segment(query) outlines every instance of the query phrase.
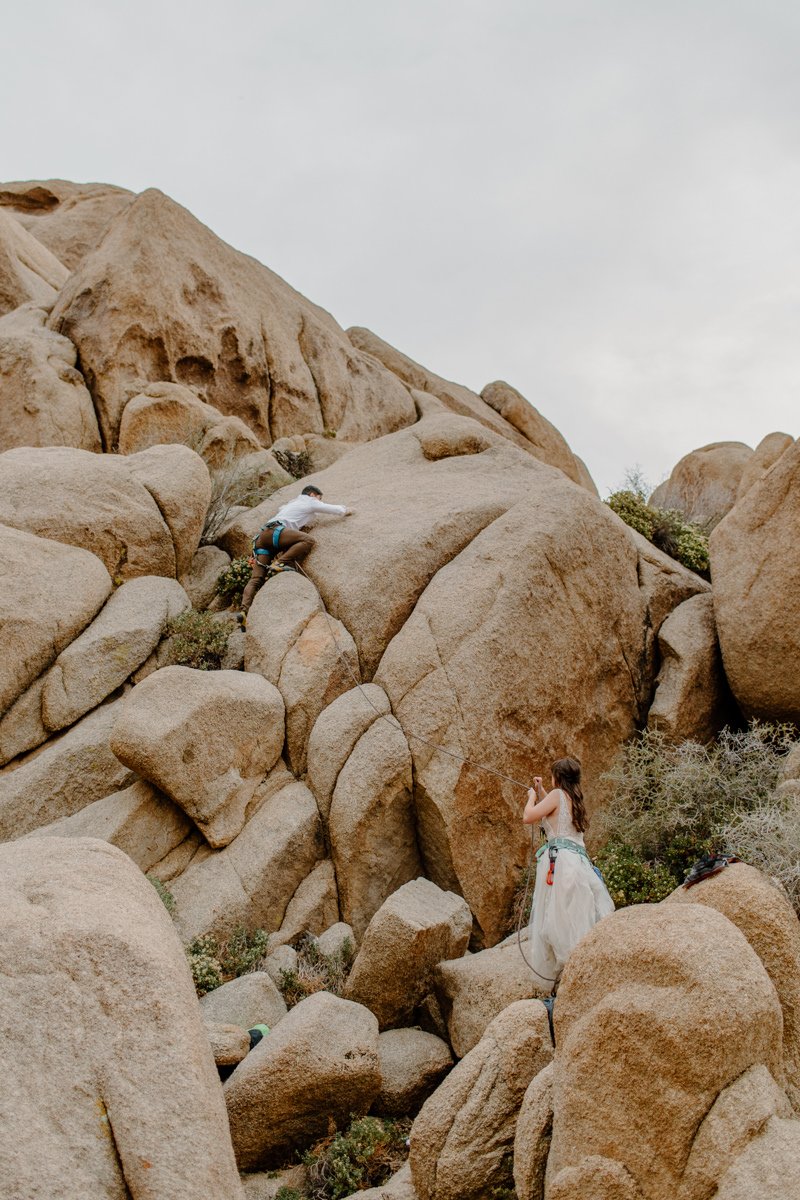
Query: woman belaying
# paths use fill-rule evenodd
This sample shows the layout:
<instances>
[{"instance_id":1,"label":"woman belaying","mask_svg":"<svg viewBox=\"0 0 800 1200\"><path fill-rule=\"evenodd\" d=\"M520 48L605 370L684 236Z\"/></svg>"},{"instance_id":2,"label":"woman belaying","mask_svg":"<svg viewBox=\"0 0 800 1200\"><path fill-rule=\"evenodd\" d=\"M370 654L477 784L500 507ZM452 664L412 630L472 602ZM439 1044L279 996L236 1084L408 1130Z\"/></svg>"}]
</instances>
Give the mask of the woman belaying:
<instances>
[{"instance_id":1,"label":"woman belaying","mask_svg":"<svg viewBox=\"0 0 800 1200\"><path fill-rule=\"evenodd\" d=\"M583 833L588 823L581 786L581 766L576 759L568 757L557 760L552 766L552 789L545 795L540 776L534 779L523 816L524 824L541 823L548 840L537 854L537 870L532 909L528 930L528 945L533 972L543 989L556 984L572 950L597 921L614 911L614 904L598 872L593 866L585 849Z\"/></svg>"}]
</instances>

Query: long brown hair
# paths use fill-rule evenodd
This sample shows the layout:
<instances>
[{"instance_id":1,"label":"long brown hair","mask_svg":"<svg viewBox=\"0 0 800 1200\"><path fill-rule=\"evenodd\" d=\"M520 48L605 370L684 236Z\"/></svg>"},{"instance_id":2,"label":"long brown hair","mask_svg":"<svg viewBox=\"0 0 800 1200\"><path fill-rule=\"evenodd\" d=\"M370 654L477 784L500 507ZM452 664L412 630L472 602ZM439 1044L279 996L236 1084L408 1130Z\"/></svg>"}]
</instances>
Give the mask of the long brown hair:
<instances>
[{"instance_id":1,"label":"long brown hair","mask_svg":"<svg viewBox=\"0 0 800 1200\"><path fill-rule=\"evenodd\" d=\"M568 794L572 802L572 821L578 831L583 832L589 824L581 784L581 764L577 759L570 757L563 757L552 764L551 771L557 786Z\"/></svg>"}]
</instances>

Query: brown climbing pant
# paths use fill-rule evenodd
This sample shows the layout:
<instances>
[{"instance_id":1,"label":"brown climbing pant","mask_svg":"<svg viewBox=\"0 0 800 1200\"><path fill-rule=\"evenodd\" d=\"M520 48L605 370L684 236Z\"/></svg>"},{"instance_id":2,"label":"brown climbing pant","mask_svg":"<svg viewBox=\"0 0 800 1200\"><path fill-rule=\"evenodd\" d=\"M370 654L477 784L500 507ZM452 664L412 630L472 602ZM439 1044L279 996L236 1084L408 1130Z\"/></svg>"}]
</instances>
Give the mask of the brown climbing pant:
<instances>
[{"instance_id":1,"label":"brown climbing pant","mask_svg":"<svg viewBox=\"0 0 800 1200\"><path fill-rule=\"evenodd\" d=\"M266 565L261 555L252 570L251 578L242 593L241 611L246 615L257 592L267 577L269 565L278 562L298 562L305 558L314 546L314 539L310 534L300 531L284 528L280 533L278 541L278 551L270 557ZM267 528L260 534L255 543L259 548L272 549L273 530Z\"/></svg>"}]
</instances>

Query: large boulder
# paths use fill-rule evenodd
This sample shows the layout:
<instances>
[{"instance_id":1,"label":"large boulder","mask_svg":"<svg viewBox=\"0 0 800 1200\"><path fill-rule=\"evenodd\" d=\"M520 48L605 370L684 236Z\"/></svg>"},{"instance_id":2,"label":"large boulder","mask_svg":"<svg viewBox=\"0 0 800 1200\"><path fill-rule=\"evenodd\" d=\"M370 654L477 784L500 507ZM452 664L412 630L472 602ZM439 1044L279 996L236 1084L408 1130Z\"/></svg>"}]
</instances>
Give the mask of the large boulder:
<instances>
[{"instance_id":1,"label":"large boulder","mask_svg":"<svg viewBox=\"0 0 800 1200\"><path fill-rule=\"evenodd\" d=\"M83 633L61 652L43 682L41 713L45 728L55 731L72 724L123 684L156 647L169 621L191 606L184 590L176 580L152 576L130 580L115 591L99 614Z\"/></svg>"},{"instance_id":2,"label":"large boulder","mask_svg":"<svg viewBox=\"0 0 800 1200\"><path fill-rule=\"evenodd\" d=\"M547 1066L553 1056L546 1010L538 1000L520 1000L511 1005L490 1024L480 1042L453 1070L423 1106L412 1127L410 1157L412 1178L420 1200L483 1200L506 1180L519 1108L531 1079Z\"/></svg>"},{"instance_id":3,"label":"large boulder","mask_svg":"<svg viewBox=\"0 0 800 1200\"><path fill-rule=\"evenodd\" d=\"M239 926L264 928L271 932L280 928L289 903L300 885L324 856L324 845L318 811L312 795L302 783L295 781L284 767L275 769L254 795L251 814L241 832L229 845L218 851L201 848L170 886L177 903L176 922L185 941L209 931L219 936L230 934Z\"/></svg>"},{"instance_id":4,"label":"large boulder","mask_svg":"<svg viewBox=\"0 0 800 1200\"><path fill-rule=\"evenodd\" d=\"M378 1051L380 1062L381 1088L374 1105L374 1112L395 1117L414 1113L435 1089L453 1065L453 1058L447 1043L434 1035L415 1028L386 1030L378 1036Z\"/></svg>"},{"instance_id":5,"label":"large boulder","mask_svg":"<svg viewBox=\"0 0 800 1200\"><path fill-rule=\"evenodd\" d=\"M483 398L462 385L446 380L425 368L364 327L351 327L346 332L352 344L381 362L390 371L416 392L435 398L446 411L477 420L481 424L513 442L530 453L534 451L525 434L501 415Z\"/></svg>"},{"instance_id":6,"label":"large boulder","mask_svg":"<svg viewBox=\"0 0 800 1200\"><path fill-rule=\"evenodd\" d=\"M193 557L189 566L180 577L180 582L189 597L192 607L197 610L204 610L211 604L217 594L217 584L220 575L230 564L230 556L218 547L211 545L199 546Z\"/></svg>"},{"instance_id":7,"label":"large boulder","mask_svg":"<svg viewBox=\"0 0 800 1200\"><path fill-rule=\"evenodd\" d=\"M200 999L204 1021L238 1025L246 1029L262 1024L273 1028L286 1014L288 1008L272 977L266 971L254 971L234 979L211 991Z\"/></svg>"},{"instance_id":8,"label":"large boulder","mask_svg":"<svg viewBox=\"0 0 800 1200\"><path fill-rule=\"evenodd\" d=\"M358 655L353 639L343 624L326 613L314 583L298 574L287 572L267 581L256 596L249 614L245 647L246 671L259 673L281 690L286 706L286 751L289 764L298 775L305 770L308 739L315 720L326 707L360 678Z\"/></svg>"},{"instance_id":9,"label":"large boulder","mask_svg":"<svg viewBox=\"0 0 800 1200\"><path fill-rule=\"evenodd\" d=\"M752 486L762 478L770 468L793 443L794 439L790 435L780 432L775 432L765 436L757 446L751 457L747 462L740 480L736 498L737 502L750 490Z\"/></svg>"},{"instance_id":10,"label":"large boulder","mask_svg":"<svg viewBox=\"0 0 800 1200\"><path fill-rule=\"evenodd\" d=\"M513 1163L514 1182L518 1200L544 1200L546 1168L552 1134L553 1110L553 1066L552 1061L533 1077L524 1095L517 1120L514 1140Z\"/></svg>"},{"instance_id":11,"label":"large boulder","mask_svg":"<svg viewBox=\"0 0 800 1200\"><path fill-rule=\"evenodd\" d=\"M224 847L238 835L244 826L247 810L259 784L276 763L283 744L284 708L280 693L262 677L237 671L206 672L174 665L155 672L137 686L127 698L112 735L111 747L122 762L165 792L194 820L212 847Z\"/></svg>"},{"instance_id":12,"label":"large boulder","mask_svg":"<svg viewBox=\"0 0 800 1200\"><path fill-rule=\"evenodd\" d=\"M420 875L422 870L417 847L412 790L413 785L411 756L403 733L378 717L356 743L337 778L328 819L328 829L342 915L360 938L382 903L401 886Z\"/></svg>"},{"instance_id":13,"label":"large boulder","mask_svg":"<svg viewBox=\"0 0 800 1200\"><path fill-rule=\"evenodd\" d=\"M346 984L345 996L365 1005L377 1016L382 1030L407 1023L414 1009L431 989L434 969L442 960L456 957L465 951L471 931L471 917L466 903L458 896L443 891L428 880L420 878L404 885L386 900L369 923Z\"/></svg>"},{"instance_id":14,"label":"large boulder","mask_svg":"<svg viewBox=\"0 0 800 1200\"><path fill-rule=\"evenodd\" d=\"M787 1091L796 1111L800 1116L800 923L784 892L763 874L745 863L735 863L715 876L687 889L680 887L668 897L668 902L704 904L720 912L739 928L761 961L775 988L783 1010L783 1046Z\"/></svg>"},{"instance_id":15,"label":"large boulder","mask_svg":"<svg viewBox=\"0 0 800 1200\"><path fill-rule=\"evenodd\" d=\"M191 832L192 826L185 814L164 795L143 780L137 780L128 787L87 805L78 812L35 830L28 837L87 838L101 839L117 847L129 856L144 873L148 872L182 844Z\"/></svg>"},{"instance_id":16,"label":"large boulder","mask_svg":"<svg viewBox=\"0 0 800 1200\"><path fill-rule=\"evenodd\" d=\"M86 551L0 524L0 707L5 716L11 706L52 662L55 658L91 621L111 591L112 583L108 572L100 560ZM3 755L3 720L0 720L0 762L7 761L11 754Z\"/></svg>"},{"instance_id":17,"label":"large boulder","mask_svg":"<svg viewBox=\"0 0 800 1200\"><path fill-rule=\"evenodd\" d=\"M113 754L109 743L112 729L124 700L116 700L100 707L26 759L0 772L0 841L16 838L41 826L74 814L132 782L134 776Z\"/></svg>"},{"instance_id":18,"label":"large boulder","mask_svg":"<svg viewBox=\"0 0 800 1200\"><path fill-rule=\"evenodd\" d=\"M0 183L0 205L56 256L71 272L99 242L113 217L132 202L134 195L126 189L112 185L97 183L80 184L63 180Z\"/></svg>"},{"instance_id":19,"label":"large boulder","mask_svg":"<svg viewBox=\"0 0 800 1200\"><path fill-rule=\"evenodd\" d=\"M14 1035L5 1039L0 1094L0 1172L3 1193L9 1197L181 1197L190 1200L241 1196L222 1095L184 952L168 916L154 889L120 850L93 840L35 839L0 847L0 922L3 945L0 994L1 1024Z\"/></svg>"},{"instance_id":20,"label":"large boulder","mask_svg":"<svg viewBox=\"0 0 800 1200\"><path fill-rule=\"evenodd\" d=\"M98 425L91 398L82 376L76 367L77 351L70 341L45 327L46 310L30 303L0 318L0 451L19 446L41 446L66 445L97 452L101 449Z\"/></svg>"},{"instance_id":21,"label":"large boulder","mask_svg":"<svg viewBox=\"0 0 800 1200\"><path fill-rule=\"evenodd\" d=\"M413 422L416 413L406 388L370 356L357 352L331 316L302 297L266 267L226 245L178 204L152 188L138 196L115 220L98 248L83 261L62 291L50 319L53 328L74 340L97 408L106 444L115 445L122 410L128 397L153 380L179 382L197 388L203 399L228 415L239 416L264 445L285 434L334 428L344 437L371 438Z\"/></svg>"},{"instance_id":22,"label":"large boulder","mask_svg":"<svg viewBox=\"0 0 800 1200\"><path fill-rule=\"evenodd\" d=\"M324 709L315 723L310 736L307 754L307 776L309 785L316 798L323 817L328 818L338 777L358 742L380 716L391 716L391 707L383 688L368 683L344 693ZM404 737L399 730L398 737Z\"/></svg>"},{"instance_id":23,"label":"large boulder","mask_svg":"<svg viewBox=\"0 0 800 1200\"><path fill-rule=\"evenodd\" d=\"M9 214L0 209L0 316L28 302L43 306L52 306L59 290L68 278L69 272L61 262Z\"/></svg>"},{"instance_id":24,"label":"large boulder","mask_svg":"<svg viewBox=\"0 0 800 1200\"><path fill-rule=\"evenodd\" d=\"M618 912L587 935L573 953L563 974L554 1013L557 1050L553 1079L553 1129L547 1169L548 1196L566 1197L579 1194L591 1185L598 1196L628 1195L653 1200L669 1200L682 1193L682 1181L702 1122L722 1092L751 1067L763 1067L778 1087L784 1079L781 1006L772 982L742 933L725 916L704 904L689 903L634 906ZM600 1181L629 1180L627 1193L601 1189ZM693 1200L708 1192L686 1192ZM729 1141L728 1162L735 1147Z\"/></svg>"},{"instance_id":25,"label":"large boulder","mask_svg":"<svg viewBox=\"0 0 800 1200\"><path fill-rule=\"evenodd\" d=\"M723 670L716 631L713 596L705 592L689 598L671 612L659 629L658 642L661 658L661 667L656 682L656 692L648 714L648 727L659 730L674 741L691 740L707 743L727 724L734 720L736 711Z\"/></svg>"},{"instance_id":26,"label":"large boulder","mask_svg":"<svg viewBox=\"0 0 800 1200\"><path fill-rule=\"evenodd\" d=\"M304 1149L329 1132L330 1123L344 1125L352 1116L367 1113L380 1088L377 1023L373 1015L363 1007L321 991L302 1001L283 1018L278 1027L259 1043L228 1079L224 1088L234 1149L240 1168L250 1170L277 1165L293 1151Z\"/></svg>"},{"instance_id":27,"label":"large boulder","mask_svg":"<svg viewBox=\"0 0 800 1200\"><path fill-rule=\"evenodd\" d=\"M210 493L210 482L203 461L185 446L163 446L128 457L95 454L72 448L14 448L0 455L0 521L15 528L92 551L101 560L116 583L142 575L175 576L187 568L197 547Z\"/></svg>"},{"instance_id":28,"label":"large boulder","mask_svg":"<svg viewBox=\"0 0 800 1200\"><path fill-rule=\"evenodd\" d=\"M317 935L323 933L331 927L338 927L339 908L338 893L334 868L330 859L324 859L315 865L312 871L299 885L288 904L280 928L270 940L270 945L274 947L296 942L305 934ZM329 952L319 946L323 953ZM349 930L350 926L341 926Z\"/></svg>"},{"instance_id":29,"label":"large boulder","mask_svg":"<svg viewBox=\"0 0 800 1200\"><path fill-rule=\"evenodd\" d=\"M709 547L716 621L725 672L734 695L745 715L772 720L800 722L800 643L796 634L800 623L800 556L796 553L800 535L800 441L794 442L749 490L710 536Z\"/></svg>"},{"instance_id":30,"label":"large boulder","mask_svg":"<svg viewBox=\"0 0 800 1200\"><path fill-rule=\"evenodd\" d=\"M710 444L692 451L681 459L673 469L669 479L657 487L648 501L653 507L678 510L688 521L707 528L715 526L735 504L742 475L753 454L752 448L740 442L721 442Z\"/></svg>"},{"instance_id":31,"label":"large boulder","mask_svg":"<svg viewBox=\"0 0 800 1200\"><path fill-rule=\"evenodd\" d=\"M531 445L536 456L546 463L561 470L575 482L583 485L583 471L562 435L521 393L504 381L496 381L485 386L481 392L481 398L524 436Z\"/></svg>"},{"instance_id":32,"label":"large boulder","mask_svg":"<svg viewBox=\"0 0 800 1200\"><path fill-rule=\"evenodd\" d=\"M463 1057L479 1042L491 1021L508 1006L518 1000L533 998L537 990L532 971L523 957L527 943L527 929L518 940L516 934L498 945L480 952L441 962L437 965L434 978L440 1009L447 1025L448 1036L456 1056Z\"/></svg>"}]
</instances>

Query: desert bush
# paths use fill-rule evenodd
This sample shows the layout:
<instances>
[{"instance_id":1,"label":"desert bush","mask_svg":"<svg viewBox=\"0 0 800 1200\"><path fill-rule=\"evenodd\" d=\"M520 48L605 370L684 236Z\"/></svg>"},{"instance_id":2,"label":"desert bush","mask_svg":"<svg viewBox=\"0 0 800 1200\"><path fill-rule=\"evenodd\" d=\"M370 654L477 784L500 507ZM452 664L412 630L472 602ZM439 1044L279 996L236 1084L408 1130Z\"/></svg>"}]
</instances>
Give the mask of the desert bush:
<instances>
[{"instance_id":1,"label":"desert bush","mask_svg":"<svg viewBox=\"0 0 800 1200\"><path fill-rule=\"evenodd\" d=\"M720 830L726 846L744 860L778 881L784 887L795 910L800 917L800 800L795 796L784 798L776 797L749 810L735 812Z\"/></svg>"},{"instance_id":2,"label":"desert bush","mask_svg":"<svg viewBox=\"0 0 800 1200\"><path fill-rule=\"evenodd\" d=\"M345 939L340 949L328 956L320 951L315 938L307 934L297 945L298 960L296 968L280 970L279 987L289 1008L318 991L328 991L336 995L341 995L353 959L354 949L349 939Z\"/></svg>"},{"instance_id":3,"label":"desert bush","mask_svg":"<svg viewBox=\"0 0 800 1200\"><path fill-rule=\"evenodd\" d=\"M348 1128L319 1143L306 1153L303 1160L308 1172L305 1190L308 1200L340 1200L366 1188L379 1186L401 1167L407 1156L406 1139L411 1126L410 1120L395 1120L367 1116L352 1119Z\"/></svg>"},{"instance_id":4,"label":"desert bush","mask_svg":"<svg viewBox=\"0 0 800 1200\"><path fill-rule=\"evenodd\" d=\"M707 746L689 741L674 745L659 731L645 730L626 745L605 780L613 787L612 799L595 820L595 829L604 846L597 859L617 906L660 899L682 881L694 861L713 850L737 852L739 856L760 866L752 856L758 830L770 821L785 831L771 853L769 873L780 875L778 868L790 879L800 859L790 848L800 846L800 831L791 802L776 791L783 761L797 734L793 727L754 722L744 731L723 730L715 743Z\"/></svg>"},{"instance_id":5,"label":"desert bush","mask_svg":"<svg viewBox=\"0 0 800 1200\"><path fill-rule=\"evenodd\" d=\"M605 503L629 526L644 536L658 548L701 576L707 577L709 572L708 541L707 533L698 526L686 522L677 510L666 510L653 507L648 504L642 491L626 488L610 494Z\"/></svg>"},{"instance_id":6,"label":"desert bush","mask_svg":"<svg viewBox=\"0 0 800 1200\"><path fill-rule=\"evenodd\" d=\"M282 1186L275 1194L274 1200L307 1200L306 1194L292 1187Z\"/></svg>"},{"instance_id":7,"label":"desert bush","mask_svg":"<svg viewBox=\"0 0 800 1200\"><path fill-rule=\"evenodd\" d=\"M167 625L167 632L170 638L169 659L171 664L184 665L201 670L214 670L219 669L226 650L231 628L223 621L217 620L211 612L188 610L175 618Z\"/></svg>"},{"instance_id":8,"label":"desert bush","mask_svg":"<svg viewBox=\"0 0 800 1200\"><path fill-rule=\"evenodd\" d=\"M273 455L281 467L296 479L302 478L313 470L313 464L308 450L295 451L286 449L273 449Z\"/></svg>"},{"instance_id":9,"label":"desert bush","mask_svg":"<svg viewBox=\"0 0 800 1200\"><path fill-rule=\"evenodd\" d=\"M211 496L200 540L201 545L211 544L215 541L229 519L233 509L239 506L254 507L270 496L277 488L272 480L264 481L258 468L248 464L246 460L229 455L219 467L210 469L211 487Z\"/></svg>"},{"instance_id":10,"label":"desert bush","mask_svg":"<svg viewBox=\"0 0 800 1200\"><path fill-rule=\"evenodd\" d=\"M198 994L201 996L227 982L244 974L261 969L268 952L269 934L261 928L250 932L239 926L227 939L221 941L214 935L209 933L193 939L185 948Z\"/></svg>"},{"instance_id":11,"label":"desert bush","mask_svg":"<svg viewBox=\"0 0 800 1200\"><path fill-rule=\"evenodd\" d=\"M244 588L251 578L252 570L249 556L242 556L233 560L219 575L215 587L216 593L230 606L236 606L240 605Z\"/></svg>"},{"instance_id":12,"label":"desert bush","mask_svg":"<svg viewBox=\"0 0 800 1200\"><path fill-rule=\"evenodd\" d=\"M173 916L176 910L176 902L173 895L162 881L147 873L146 877L156 890L165 907L170 915Z\"/></svg>"}]
</instances>

